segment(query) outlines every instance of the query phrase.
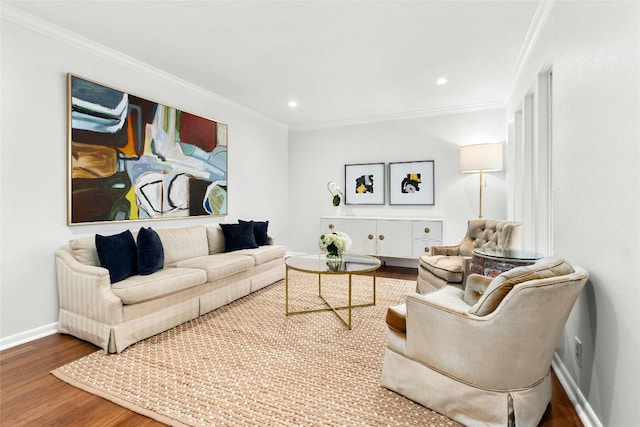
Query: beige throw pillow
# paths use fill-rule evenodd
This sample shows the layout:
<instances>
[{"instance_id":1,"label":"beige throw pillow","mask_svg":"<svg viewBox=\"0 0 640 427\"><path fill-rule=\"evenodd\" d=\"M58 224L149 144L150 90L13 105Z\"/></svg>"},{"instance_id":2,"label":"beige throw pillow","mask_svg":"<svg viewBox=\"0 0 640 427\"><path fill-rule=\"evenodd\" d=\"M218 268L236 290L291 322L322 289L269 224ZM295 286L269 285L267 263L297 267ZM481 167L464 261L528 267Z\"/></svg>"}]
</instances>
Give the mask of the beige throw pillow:
<instances>
[{"instance_id":1,"label":"beige throw pillow","mask_svg":"<svg viewBox=\"0 0 640 427\"><path fill-rule=\"evenodd\" d=\"M548 257L542 259L533 265L515 268L501 274L493 280L480 299L469 311L470 315L485 316L491 313L496 309L503 299L517 284L533 280L566 275L574 272L572 266L561 259Z\"/></svg>"}]
</instances>

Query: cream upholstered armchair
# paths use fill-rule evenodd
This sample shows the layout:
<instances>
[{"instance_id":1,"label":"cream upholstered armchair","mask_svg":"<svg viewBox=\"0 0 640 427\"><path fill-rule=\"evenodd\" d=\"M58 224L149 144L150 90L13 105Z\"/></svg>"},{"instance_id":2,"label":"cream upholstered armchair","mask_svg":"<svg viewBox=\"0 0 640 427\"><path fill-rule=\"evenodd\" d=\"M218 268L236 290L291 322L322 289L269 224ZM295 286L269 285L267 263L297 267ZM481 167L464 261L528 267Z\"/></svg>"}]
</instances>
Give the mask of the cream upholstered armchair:
<instances>
[{"instance_id":1,"label":"cream upholstered armchair","mask_svg":"<svg viewBox=\"0 0 640 427\"><path fill-rule=\"evenodd\" d=\"M588 277L587 271L557 258L543 258L535 264L510 270L493 279L475 274L469 276L466 290L448 286L426 295L415 293L407 296L405 304L390 307L387 313L388 333L381 382L383 386L466 425L516 426L537 426L551 398L550 364L570 312Z\"/></svg>"},{"instance_id":2,"label":"cream upholstered armchair","mask_svg":"<svg viewBox=\"0 0 640 427\"><path fill-rule=\"evenodd\" d=\"M424 294L439 289L444 286L449 285L464 287L465 277L474 249L486 247L510 249L520 249L522 223L512 221L489 219L475 219L468 221L468 226L466 234L463 239L458 245L448 246L431 246L429 255L422 255L419 259L417 286L417 292Z\"/></svg>"}]
</instances>

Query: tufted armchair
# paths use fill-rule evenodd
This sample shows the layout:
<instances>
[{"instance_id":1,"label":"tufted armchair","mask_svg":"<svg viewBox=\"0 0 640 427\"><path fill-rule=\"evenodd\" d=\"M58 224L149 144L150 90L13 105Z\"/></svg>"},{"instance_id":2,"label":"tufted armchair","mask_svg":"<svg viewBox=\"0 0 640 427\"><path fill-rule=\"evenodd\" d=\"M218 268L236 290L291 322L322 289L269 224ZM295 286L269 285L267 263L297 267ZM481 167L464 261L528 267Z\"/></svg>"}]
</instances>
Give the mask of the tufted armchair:
<instances>
[{"instance_id":1,"label":"tufted armchair","mask_svg":"<svg viewBox=\"0 0 640 427\"><path fill-rule=\"evenodd\" d=\"M543 258L534 264L510 270L493 279L475 274L469 276L466 290L448 285L427 295L415 293L407 296L405 304L390 307L387 313L387 338L381 382L383 386L465 425L474 426L537 426L551 399L550 365L556 347L562 336L565 324L573 306L588 278L586 271L557 258Z\"/></svg>"},{"instance_id":2,"label":"tufted armchair","mask_svg":"<svg viewBox=\"0 0 640 427\"><path fill-rule=\"evenodd\" d=\"M468 221L468 227L465 237L458 245L448 246L431 246L430 255L422 255L419 259L417 286L417 292L423 294L431 292L447 285L453 285L463 288L466 274L474 249L486 247L499 248L520 249L522 223L512 221L489 219L476 219Z\"/></svg>"}]
</instances>

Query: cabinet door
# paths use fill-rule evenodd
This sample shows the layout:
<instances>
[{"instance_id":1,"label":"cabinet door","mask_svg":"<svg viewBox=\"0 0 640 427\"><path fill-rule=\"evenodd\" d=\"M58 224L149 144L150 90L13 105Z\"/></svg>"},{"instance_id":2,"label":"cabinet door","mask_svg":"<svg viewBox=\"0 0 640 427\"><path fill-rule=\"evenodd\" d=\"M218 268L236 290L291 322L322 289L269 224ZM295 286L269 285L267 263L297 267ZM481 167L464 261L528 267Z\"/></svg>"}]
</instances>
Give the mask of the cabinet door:
<instances>
[{"instance_id":1,"label":"cabinet door","mask_svg":"<svg viewBox=\"0 0 640 427\"><path fill-rule=\"evenodd\" d=\"M320 220L321 228L320 233L323 234L340 231L344 231L344 220L337 218L321 218Z\"/></svg>"},{"instance_id":2,"label":"cabinet door","mask_svg":"<svg viewBox=\"0 0 640 427\"><path fill-rule=\"evenodd\" d=\"M424 239L415 239L413 242L413 257L418 258L423 255L431 256L431 246L440 245L443 243L439 241Z\"/></svg>"},{"instance_id":3,"label":"cabinet door","mask_svg":"<svg viewBox=\"0 0 640 427\"><path fill-rule=\"evenodd\" d=\"M442 234L443 223L440 221L413 221L413 239L419 239L430 240L441 243L433 243L436 244L441 244L443 232Z\"/></svg>"},{"instance_id":4,"label":"cabinet door","mask_svg":"<svg viewBox=\"0 0 640 427\"><path fill-rule=\"evenodd\" d=\"M377 255L393 257L406 258L412 257L413 248L412 229L412 224L410 221L388 220L377 220Z\"/></svg>"},{"instance_id":5,"label":"cabinet door","mask_svg":"<svg viewBox=\"0 0 640 427\"><path fill-rule=\"evenodd\" d=\"M376 220L364 220L350 219L344 221L344 231L352 240L352 246L349 252L368 255L376 255Z\"/></svg>"},{"instance_id":6,"label":"cabinet door","mask_svg":"<svg viewBox=\"0 0 640 427\"><path fill-rule=\"evenodd\" d=\"M430 247L436 245L442 245L443 225L443 221L414 221L412 226L413 230L413 257L417 258L423 255L431 255Z\"/></svg>"}]
</instances>

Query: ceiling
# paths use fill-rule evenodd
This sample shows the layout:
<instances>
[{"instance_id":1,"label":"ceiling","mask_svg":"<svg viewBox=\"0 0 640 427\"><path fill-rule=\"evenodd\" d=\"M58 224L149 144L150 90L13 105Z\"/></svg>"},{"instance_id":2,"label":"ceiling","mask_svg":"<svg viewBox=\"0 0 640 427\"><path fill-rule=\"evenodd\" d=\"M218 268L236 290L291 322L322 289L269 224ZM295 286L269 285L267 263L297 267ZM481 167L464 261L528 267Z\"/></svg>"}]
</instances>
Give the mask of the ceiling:
<instances>
[{"instance_id":1,"label":"ceiling","mask_svg":"<svg viewBox=\"0 0 640 427\"><path fill-rule=\"evenodd\" d=\"M296 129L415 116L500 106L512 80L539 2L510 0L496 1L367 1L264 1L2 1L11 6L143 62ZM434 83L440 76L449 79L445 86ZM289 100L297 100L297 108L288 107Z\"/></svg>"}]
</instances>

